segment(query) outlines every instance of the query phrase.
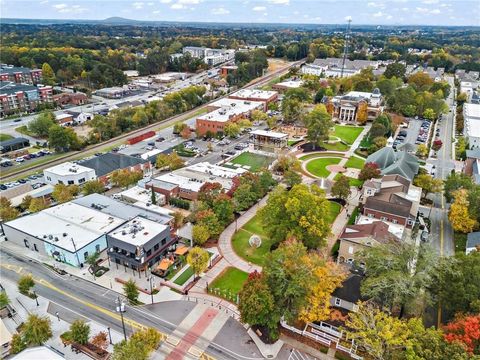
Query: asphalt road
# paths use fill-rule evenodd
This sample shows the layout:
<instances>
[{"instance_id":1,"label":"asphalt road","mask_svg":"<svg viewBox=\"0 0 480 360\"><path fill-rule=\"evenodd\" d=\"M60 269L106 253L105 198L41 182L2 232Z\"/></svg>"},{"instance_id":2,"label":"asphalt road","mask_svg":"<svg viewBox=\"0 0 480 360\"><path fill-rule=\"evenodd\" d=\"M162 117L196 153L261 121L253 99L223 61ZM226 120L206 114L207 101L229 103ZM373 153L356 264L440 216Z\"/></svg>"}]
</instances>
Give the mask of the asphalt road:
<instances>
[{"instance_id":1,"label":"asphalt road","mask_svg":"<svg viewBox=\"0 0 480 360\"><path fill-rule=\"evenodd\" d=\"M454 97L455 87L453 77L449 76L447 79L452 89L446 101L449 107L452 111L442 115L441 121L437 122L437 128L441 130L438 138L442 140L443 144L442 148L437 153L437 158L431 158L426 161L430 164L435 165L435 170L434 177L440 179L445 180L455 167L452 150L452 140L454 136L454 117L456 113L454 106ZM433 205L430 218L431 222L431 230L430 241L435 250L442 256L451 256L455 254L455 249L453 235L453 230L448 219L448 206L442 193L436 194L432 197Z\"/></svg>"},{"instance_id":2,"label":"asphalt road","mask_svg":"<svg viewBox=\"0 0 480 360\"><path fill-rule=\"evenodd\" d=\"M31 273L34 277L36 283L35 288L37 294L63 307L111 328L122 333L121 317L115 310L115 300L122 295L88 281L69 275L59 275L44 265L17 254L0 247L0 275L2 279L16 282L22 273ZM155 328L164 334L169 334L175 330L182 317L177 315L183 313L187 314L195 304L187 301L175 301L177 302L135 307L127 305L124 317L126 328L128 335L142 328L149 327ZM251 353L236 354L234 351L245 351L252 348L250 344L239 345L237 339L228 337L228 339L215 339L206 352L218 359L238 359L240 355L244 359L261 360L258 356L252 357ZM190 329L180 329L185 332Z\"/></svg>"},{"instance_id":3,"label":"asphalt road","mask_svg":"<svg viewBox=\"0 0 480 360\"><path fill-rule=\"evenodd\" d=\"M28 169L23 169L16 171L9 172L8 174L0 174L0 180L5 181L27 175L67 161L78 160L82 154L89 153L101 152L106 150L110 150L113 146L120 144L130 137L138 135L150 130L155 130L162 126L172 126L179 121L184 121L195 115L198 111L207 107L208 103L183 113L167 119L121 135L99 144L89 146L81 151L73 151L46 163L38 164L33 163ZM305 60L304 59L291 63L260 78L254 80L242 88L254 88L268 83L271 79L281 75L287 72L289 68L300 64ZM0 121L0 127L2 124Z\"/></svg>"}]
</instances>

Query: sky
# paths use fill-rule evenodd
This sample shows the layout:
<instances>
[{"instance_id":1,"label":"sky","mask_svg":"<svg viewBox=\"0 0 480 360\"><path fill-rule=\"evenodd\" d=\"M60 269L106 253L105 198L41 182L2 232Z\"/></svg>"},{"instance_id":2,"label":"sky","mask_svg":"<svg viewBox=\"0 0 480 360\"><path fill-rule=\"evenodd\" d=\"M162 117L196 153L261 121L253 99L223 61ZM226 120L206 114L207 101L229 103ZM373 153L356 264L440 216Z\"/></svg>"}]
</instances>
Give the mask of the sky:
<instances>
[{"instance_id":1,"label":"sky","mask_svg":"<svg viewBox=\"0 0 480 360\"><path fill-rule=\"evenodd\" d=\"M480 26L480 0L306 0L129 0L0 0L0 18L63 19L103 19L114 16L138 20L216 22L333 24L344 23L346 17L351 16L354 24L395 25L459 25Z\"/></svg>"}]
</instances>

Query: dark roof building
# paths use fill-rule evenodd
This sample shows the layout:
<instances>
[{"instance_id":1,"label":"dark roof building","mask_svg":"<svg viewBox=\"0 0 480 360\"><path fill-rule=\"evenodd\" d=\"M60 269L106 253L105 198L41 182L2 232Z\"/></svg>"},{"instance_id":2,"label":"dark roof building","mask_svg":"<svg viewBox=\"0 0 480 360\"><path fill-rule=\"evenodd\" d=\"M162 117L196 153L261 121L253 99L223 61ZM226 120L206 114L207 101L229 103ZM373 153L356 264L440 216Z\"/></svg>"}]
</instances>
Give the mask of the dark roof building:
<instances>
[{"instance_id":1,"label":"dark roof building","mask_svg":"<svg viewBox=\"0 0 480 360\"><path fill-rule=\"evenodd\" d=\"M405 147L397 152L392 147L384 147L367 157L366 162L371 162L375 163L379 166L382 175L398 174L409 180L413 180L414 176L417 174L419 169L418 158L408 152L409 147Z\"/></svg>"},{"instance_id":2,"label":"dark roof building","mask_svg":"<svg viewBox=\"0 0 480 360\"><path fill-rule=\"evenodd\" d=\"M472 252L475 251L479 251L480 253L480 232L472 232L467 235L466 249L466 253L467 255Z\"/></svg>"},{"instance_id":3,"label":"dark roof building","mask_svg":"<svg viewBox=\"0 0 480 360\"><path fill-rule=\"evenodd\" d=\"M106 153L81 162L80 163L81 165L95 170L96 176L100 178L101 177L110 174L116 170L125 169L144 169L144 167L150 168L149 162L144 160L140 158L130 156L118 153Z\"/></svg>"},{"instance_id":4,"label":"dark roof building","mask_svg":"<svg viewBox=\"0 0 480 360\"><path fill-rule=\"evenodd\" d=\"M3 154L7 152L21 149L30 145L29 140L25 138L19 137L20 138L16 138L3 141L0 142L0 150Z\"/></svg>"},{"instance_id":5,"label":"dark roof building","mask_svg":"<svg viewBox=\"0 0 480 360\"><path fill-rule=\"evenodd\" d=\"M476 149L472 150L467 150L466 153L466 158L463 170L465 174L472 176L476 184L480 184L480 149Z\"/></svg>"}]
</instances>

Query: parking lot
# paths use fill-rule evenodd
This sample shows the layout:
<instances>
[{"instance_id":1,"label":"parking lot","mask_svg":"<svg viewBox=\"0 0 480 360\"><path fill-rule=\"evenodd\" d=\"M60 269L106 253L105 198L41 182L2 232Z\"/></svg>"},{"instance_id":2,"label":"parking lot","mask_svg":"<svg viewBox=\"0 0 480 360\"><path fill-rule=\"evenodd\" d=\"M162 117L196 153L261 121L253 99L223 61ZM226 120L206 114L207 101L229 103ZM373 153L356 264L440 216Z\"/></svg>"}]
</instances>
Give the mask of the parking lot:
<instances>
[{"instance_id":1,"label":"parking lot","mask_svg":"<svg viewBox=\"0 0 480 360\"><path fill-rule=\"evenodd\" d=\"M410 119L408 128L401 128L397 136L394 140L393 148L395 149L403 144L412 144L416 149L419 144L428 144L428 138L431 126L433 126L433 123L419 119Z\"/></svg>"}]
</instances>

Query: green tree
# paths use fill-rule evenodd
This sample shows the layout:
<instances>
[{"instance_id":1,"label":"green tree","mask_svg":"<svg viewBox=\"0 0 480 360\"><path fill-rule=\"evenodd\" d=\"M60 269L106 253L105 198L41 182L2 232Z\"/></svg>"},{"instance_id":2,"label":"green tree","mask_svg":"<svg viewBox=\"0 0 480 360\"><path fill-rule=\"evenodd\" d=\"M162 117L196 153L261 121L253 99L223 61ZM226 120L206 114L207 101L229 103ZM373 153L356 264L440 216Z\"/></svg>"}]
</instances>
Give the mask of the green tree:
<instances>
[{"instance_id":1,"label":"green tree","mask_svg":"<svg viewBox=\"0 0 480 360\"><path fill-rule=\"evenodd\" d=\"M84 195L89 195L95 193L101 194L105 192L105 186L102 181L98 180L92 180L85 182L82 188L82 191Z\"/></svg>"},{"instance_id":2,"label":"green tree","mask_svg":"<svg viewBox=\"0 0 480 360\"><path fill-rule=\"evenodd\" d=\"M433 121L435 119L436 115L434 110L430 108L427 108L423 113L423 117L428 120Z\"/></svg>"},{"instance_id":3,"label":"green tree","mask_svg":"<svg viewBox=\"0 0 480 360\"><path fill-rule=\"evenodd\" d=\"M320 145L323 141L328 140L330 129L334 125L331 119L331 115L327 111L325 105L321 104L316 106L313 110L305 116L304 121L305 125L307 129L307 139L317 145Z\"/></svg>"},{"instance_id":4,"label":"green tree","mask_svg":"<svg viewBox=\"0 0 480 360\"><path fill-rule=\"evenodd\" d=\"M410 314L423 309L423 305L429 300L424 291L425 287L430 287L434 265L437 260L430 248L423 244L418 247L411 243L393 241L386 244L371 247L364 250L359 257L366 265L366 277L361 286L361 291L363 295L393 309L396 305L400 307L399 318L406 312Z\"/></svg>"},{"instance_id":5,"label":"green tree","mask_svg":"<svg viewBox=\"0 0 480 360\"><path fill-rule=\"evenodd\" d=\"M110 180L113 184L114 186L123 187L127 187L127 188L131 185L135 184L144 177L142 171L133 171L126 169L122 169L124 170L117 170L113 172L110 178Z\"/></svg>"},{"instance_id":6,"label":"green tree","mask_svg":"<svg viewBox=\"0 0 480 360\"><path fill-rule=\"evenodd\" d=\"M49 202L43 198L33 198L30 202L29 208L28 210L32 213L38 212L47 208L48 208L49 204Z\"/></svg>"},{"instance_id":7,"label":"green tree","mask_svg":"<svg viewBox=\"0 0 480 360\"><path fill-rule=\"evenodd\" d=\"M119 342L114 345L114 350L112 356L112 360L148 360L149 356L149 352L147 348L141 342L135 341L128 341L122 340L124 341Z\"/></svg>"},{"instance_id":8,"label":"green tree","mask_svg":"<svg viewBox=\"0 0 480 360\"><path fill-rule=\"evenodd\" d=\"M30 290L34 287L35 283L33 277L29 274L25 275L22 275L19 279L17 283L18 289L21 294L28 295L30 294Z\"/></svg>"},{"instance_id":9,"label":"green tree","mask_svg":"<svg viewBox=\"0 0 480 360\"><path fill-rule=\"evenodd\" d=\"M473 251L468 256L460 252L453 257L446 257L440 259L432 275L433 278L431 283L430 290L434 296L435 303L441 303L442 307L446 310L443 319L452 318L455 313L470 313L479 312L476 303L480 297L480 252Z\"/></svg>"},{"instance_id":10,"label":"green tree","mask_svg":"<svg viewBox=\"0 0 480 360\"><path fill-rule=\"evenodd\" d=\"M239 302L238 309L240 313L242 322L251 325L257 325L267 327L269 331L275 333L279 322L278 314L275 310L274 301L273 297L263 275L255 271L249 274L248 278L239 294ZM276 317L272 315L276 313Z\"/></svg>"},{"instance_id":11,"label":"green tree","mask_svg":"<svg viewBox=\"0 0 480 360\"><path fill-rule=\"evenodd\" d=\"M4 291L0 291L0 309L2 309L6 307L10 302L10 300L6 292Z\"/></svg>"},{"instance_id":12,"label":"green tree","mask_svg":"<svg viewBox=\"0 0 480 360\"><path fill-rule=\"evenodd\" d=\"M84 345L88 343L90 332L90 327L84 320L78 319L76 320L70 325L69 332L72 340L77 343Z\"/></svg>"},{"instance_id":13,"label":"green tree","mask_svg":"<svg viewBox=\"0 0 480 360\"><path fill-rule=\"evenodd\" d=\"M236 138L239 134L241 130L239 125L233 122L228 122L224 127L224 134L232 138Z\"/></svg>"},{"instance_id":14,"label":"green tree","mask_svg":"<svg viewBox=\"0 0 480 360\"><path fill-rule=\"evenodd\" d=\"M10 200L4 197L0 197L0 217L1 221L6 222L7 222L16 218L19 216L19 211L15 208L11 204Z\"/></svg>"},{"instance_id":15,"label":"green tree","mask_svg":"<svg viewBox=\"0 0 480 360\"><path fill-rule=\"evenodd\" d=\"M390 79L393 77L399 78L400 79L404 77L405 76L406 68L402 63L394 62L396 63L388 64L385 70L384 75L386 78Z\"/></svg>"},{"instance_id":16,"label":"green tree","mask_svg":"<svg viewBox=\"0 0 480 360\"><path fill-rule=\"evenodd\" d=\"M451 202L454 198L454 192L459 189L465 189L469 192L474 186L471 176L467 175L463 173L452 172L447 178L444 182L444 194L446 198L447 202Z\"/></svg>"},{"instance_id":17,"label":"green tree","mask_svg":"<svg viewBox=\"0 0 480 360\"><path fill-rule=\"evenodd\" d=\"M241 184L235 191L233 198L234 205L237 211L243 211L251 207L256 202L258 197L253 190L251 184Z\"/></svg>"},{"instance_id":18,"label":"green tree","mask_svg":"<svg viewBox=\"0 0 480 360\"><path fill-rule=\"evenodd\" d=\"M420 174L415 177L414 181L414 185L419 187L422 188L423 197L425 198L429 193L438 193L442 191L443 185L443 181L440 179L436 179L431 176L432 175L426 174Z\"/></svg>"},{"instance_id":19,"label":"green tree","mask_svg":"<svg viewBox=\"0 0 480 360\"><path fill-rule=\"evenodd\" d=\"M301 101L295 98L286 98L282 100L282 113L285 123L292 123L302 121L304 116L304 107Z\"/></svg>"},{"instance_id":20,"label":"green tree","mask_svg":"<svg viewBox=\"0 0 480 360\"><path fill-rule=\"evenodd\" d=\"M421 157L424 158L427 156L428 156L429 151L428 147L424 144L420 144L417 146L417 150L416 154Z\"/></svg>"},{"instance_id":21,"label":"green tree","mask_svg":"<svg viewBox=\"0 0 480 360\"><path fill-rule=\"evenodd\" d=\"M72 128L64 127L57 125L52 125L49 129L48 133L49 145L50 148L53 148L57 151L62 151L77 150L81 149L82 145L77 135Z\"/></svg>"},{"instance_id":22,"label":"green tree","mask_svg":"<svg viewBox=\"0 0 480 360\"><path fill-rule=\"evenodd\" d=\"M49 129L54 125L56 125L56 119L54 113L51 111L42 111L35 119L28 123L28 129L33 133L40 137L47 137L49 134Z\"/></svg>"},{"instance_id":23,"label":"green tree","mask_svg":"<svg viewBox=\"0 0 480 360\"><path fill-rule=\"evenodd\" d=\"M143 330L135 332L131 337L130 341L141 343L147 348L149 352L153 351L153 350L157 349L160 344L162 338L160 334L156 329L152 328L148 328Z\"/></svg>"},{"instance_id":24,"label":"green tree","mask_svg":"<svg viewBox=\"0 0 480 360\"><path fill-rule=\"evenodd\" d=\"M45 62L42 66L42 75L43 83L45 83L47 85L54 85L56 80L54 71L53 70L49 64Z\"/></svg>"},{"instance_id":25,"label":"green tree","mask_svg":"<svg viewBox=\"0 0 480 360\"><path fill-rule=\"evenodd\" d=\"M154 205L158 204L157 203L156 194L153 187L151 189L151 203Z\"/></svg>"},{"instance_id":26,"label":"green tree","mask_svg":"<svg viewBox=\"0 0 480 360\"><path fill-rule=\"evenodd\" d=\"M196 245L203 245L210 237L210 233L208 227L201 225L197 224L193 226L192 231L192 238Z\"/></svg>"},{"instance_id":27,"label":"green tree","mask_svg":"<svg viewBox=\"0 0 480 360\"><path fill-rule=\"evenodd\" d=\"M258 110L253 110L251 116L250 116L252 121L255 122L261 122L266 121L268 120L268 116L264 111Z\"/></svg>"},{"instance_id":28,"label":"green tree","mask_svg":"<svg viewBox=\"0 0 480 360\"><path fill-rule=\"evenodd\" d=\"M345 323L348 338L353 339L368 348L368 354L375 359L382 360L390 358L395 353L404 349L410 335L407 324L399 319L392 317L370 304L364 303L360 303L357 311L350 313L348 318Z\"/></svg>"},{"instance_id":29,"label":"green tree","mask_svg":"<svg viewBox=\"0 0 480 360\"><path fill-rule=\"evenodd\" d=\"M52 198L57 202L61 204L62 203L68 202L72 200L74 196L68 186L64 184L56 184L54 187L52 194Z\"/></svg>"},{"instance_id":30,"label":"green tree","mask_svg":"<svg viewBox=\"0 0 480 360\"><path fill-rule=\"evenodd\" d=\"M369 180L373 178L378 178L381 176L381 172L377 164L372 162L368 162L370 163L366 163L362 169L359 174L358 179L364 181Z\"/></svg>"},{"instance_id":31,"label":"green tree","mask_svg":"<svg viewBox=\"0 0 480 360\"><path fill-rule=\"evenodd\" d=\"M35 314L30 314L27 319L24 323L22 327L22 333L23 339L28 346L40 346L52 337L51 323L49 318L40 316Z\"/></svg>"},{"instance_id":32,"label":"green tree","mask_svg":"<svg viewBox=\"0 0 480 360\"><path fill-rule=\"evenodd\" d=\"M31 195L26 195L22 200L20 207L23 211L28 210L30 203L33 198Z\"/></svg>"},{"instance_id":33,"label":"green tree","mask_svg":"<svg viewBox=\"0 0 480 360\"><path fill-rule=\"evenodd\" d=\"M199 247L195 247L190 250L187 256L187 262L190 266L194 272L196 277L201 273L207 269L209 260L209 253L205 250Z\"/></svg>"},{"instance_id":34,"label":"green tree","mask_svg":"<svg viewBox=\"0 0 480 360\"><path fill-rule=\"evenodd\" d=\"M10 344L10 352L11 354L15 354L19 353L24 350L27 346L24 341L21 334L15 333L17 334L13 334L12 337Z\"/></svg>"},{"instance_id":35,"label":"green tree","mask_svg":"<svg viewBox=\"0 0 480 360\"><path fill-rule=\"evenodd\" d=\"M310 187L304 184L293 185L292 190L288 191L279 185L270 195L266 205L258 212L263 225L271 239L276 242L280 242L290 237L294 237L300 241L311 250L325 245L326 238L330 233L330 225L327 217L329 206L324 193L320 188L314 185Z\"/></svg>"},{"instance_id":36,"label":"green tree","mask_svg":"<svg viewBox=\"0 0 480 360\"><path fill-rule=\"evenodd\" d=\"M212 209L214 212L220 224L225 227L233 221L234 217L234 204L230 197L225 194L219 194L214 200Z\"/></svg>"},{"instance_id":37,"label":"green tree","mask_svg":"<svg viewBox=\"0 0 480 360\"><path fill-rule=\"evenodd\" d=\"M129 301L129 303L134 305L139 303L138 302L139 291L137 288L136 282L132 279L129 279L128 281L124 283L123 290L125 295Z\"/></svg>"},{"instance_id":38,"label":"green tree","mask_svg":"<svg viewBox=\"0 0 480 360\"><path fill-rule=\"evenodd\" d=\"M351 192L348 177L347 177L342 174L341 174L337 180L336 180L331 189L331 192L332 196L345 200L350 196Z\"/></svg>"},{"instance_id":39,"label":"green tree","mask_svg":"<svg viewBox=\"0 0 480 360\"><path fill-rule=\"evenodd\" d=\"M94 273L96 272L98 259L100 258L100 253L96 251L97 252L95 252L88 256L87 257L85 261L89 266L89 269L92 269L93 274Z\"/></svg>"},{"instance_id":40,"label":"green tree","mask_svg":"<svg viewBox=\"0 0 480 360\"><path fill-rule=\"evenodd\" d=\"M293 170L287 170L284 174L284 180L288 187L293 187L293 186L301 183L302 181L302 177L300 174Z\"/></svg>"}]
</instances>

